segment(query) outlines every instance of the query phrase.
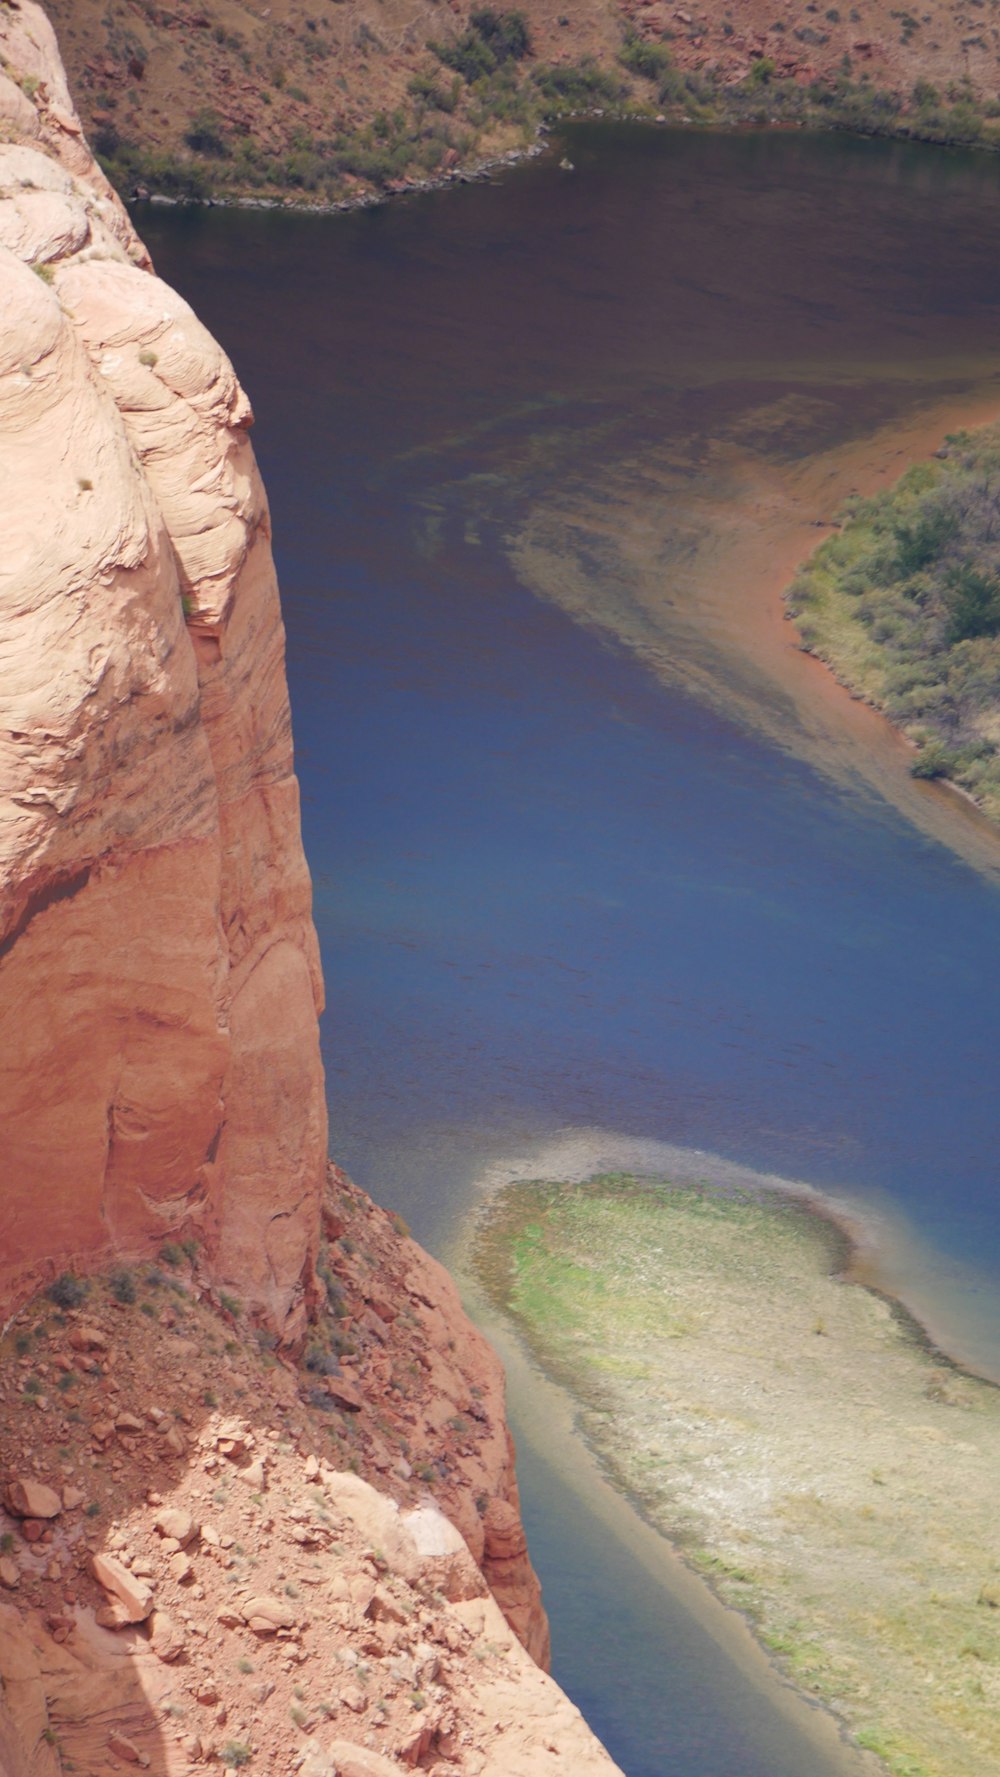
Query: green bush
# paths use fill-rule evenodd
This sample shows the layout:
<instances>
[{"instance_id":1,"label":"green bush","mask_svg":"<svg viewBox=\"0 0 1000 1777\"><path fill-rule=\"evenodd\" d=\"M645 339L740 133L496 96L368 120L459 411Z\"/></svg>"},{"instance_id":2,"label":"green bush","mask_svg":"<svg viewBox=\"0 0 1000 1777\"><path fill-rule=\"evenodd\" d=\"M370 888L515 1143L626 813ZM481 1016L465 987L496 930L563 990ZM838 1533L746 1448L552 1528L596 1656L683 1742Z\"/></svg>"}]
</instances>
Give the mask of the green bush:
<instances>
[{"instance_id":1,"label":"green bush","mask_svg":"<svg viewBox=\"0 0 1000 1777\"><path fill-rule=\"evenodd\" d=\"M433 74L417 73L411 78L407 89L410 95L426 106L447 114L453 113L457 104L460 84L457 80L446 90L441 90Z\"/></svg>"},{"instance_id":2,"label":"green bush","mask_svg":"<svg viewBox=\"0 0 1000 1777\"><path fill-rule=\"evenodd\" d=\"M518 12L498 13L491 9L477 9L470 14L469 28L453 43L430 42L429 47L442 63L456 72L470 85L489 76L506 63L522 61L530 52L530 36L524 15Z\"/></svg>"},{"instance_id":3,"label":"green bush","mask_svg":"<svg viewBox=\"0 0 1000 1777\"><path fill-rule=\"evenodd\" d=\"M69 1272L62 1274L49 1285L46 1291L48 1297L58 1308L69 1309L80 1307L89 1293L89 1283Z\"/></svg>"},{"instance_id":4,"label":"green bush","mask_svg":"<svg viewBox=\"0 0 1000 1777\"><path fill-rule=\"evenodd\" d=\"M210 108L203 108L192 120L184 135L185 142L192 151L211 158L223 159L229 155L230 149L222 122L217 113Z\"/></svg>"},{"instance_id":5,"label":"green bush","mask_svg":"<svg viewBox=\"0 0 1000 1777\"><path fill-rule=\"evenodd\" d=\"M933 740L924 745L910 768L912 776L919 779L933 779L950 775L956 763L956 753L944 746L940 741Z\"/></svg>"},{"instance_id":6,"label":"green bush","mask_svg":"<svg viewBox=\"0 0 1000 1777\"><path fill-rule=\"evenodd\" d=\"M1000 578L994 573L983 571L968 560L958 564L949 571L946 584L945 605L947 616L944 634L945 644L950 645L979 637L992 637L1000 633Z\"/></svg>"},{"instance_id":7,"label":"green bush","mask_svg":"<svg viewBox=\"0 0 1000 1777\"><path fill-rule=\"evenodd\" d=\"M622 65L638 77L654 82L661 82L673 69L673 59L668 49L661 44L656 44L643 39L633 32L629 32L619 56Z\"/></svg>"},{"instance_id":8,"label":"green bush","mask_svg":"<svg viewBox=\"0 0 1000 1777\"><path fill-rule=\"evenodd\" d=\"M534 71L533 79L538 90L554 109L569 111L590 109L596 106L616 103L623 95L624 89L621 82L588 57L583 59L579 64L543 66Z\"/></svg>"}]
</instances>

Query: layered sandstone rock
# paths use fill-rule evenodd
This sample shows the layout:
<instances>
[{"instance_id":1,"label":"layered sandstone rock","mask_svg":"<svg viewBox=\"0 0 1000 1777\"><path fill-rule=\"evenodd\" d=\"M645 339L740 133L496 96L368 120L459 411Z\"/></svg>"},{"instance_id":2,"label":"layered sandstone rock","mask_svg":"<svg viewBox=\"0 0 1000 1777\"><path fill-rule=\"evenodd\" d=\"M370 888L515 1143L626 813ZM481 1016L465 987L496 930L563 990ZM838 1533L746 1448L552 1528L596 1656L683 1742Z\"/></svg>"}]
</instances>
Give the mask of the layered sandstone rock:
<instances>
[{"instance_id":1,"label":"layered sandstone rock","mask_svg":"<svg viewBox=\"0 0 1000 1777\"><path fill-rule=\"evenodd\" d=\"M299 827L280 617L264 495L246 433L253 415L226 357L180 298L152 274L145 251L84 145L49 25L29 4L0 10L0 306L0 468L6 539L0 570L0 1165L0 1304L64 1265L147 1249L176 1229L203 1241L216 1274L287 1333L297 1329L312 1268L326 1145L325 1103L316 1025L322 990Z\"/></svg>"},{"instance_id":2,"label":"layered sandstone rock","mask_svg":"<svg viewBox=\"0 0 1000 1777\"><path fill-rule=\"evenodd\" d=\"M35 7L7 0L0 10L0 473L6 521L0 599L0 1321L56 1270L89 1272L87 1307L28 1301L0 1346L0 1770L14 1777L51 1777L64 1764L104 1777L128 1764L185 1777L250 1741L261 1768L335 1777L443 1761L461 1777L614 1777L615 1767L548 1676L548 1626L522 1532L499 1361L466 1321L448 1275L333 1167L324 1201L326 1124L316 1021L322 992L299 827L280 622L265 499L247 438L251 409L224 355L181 300L160 281L79 135L49 26ZM278 1363L224 1296L225 1285L286 1338ZM176 1235L170 1294L157 1267L135 1261Z\"/></svg>"}]
</instances>

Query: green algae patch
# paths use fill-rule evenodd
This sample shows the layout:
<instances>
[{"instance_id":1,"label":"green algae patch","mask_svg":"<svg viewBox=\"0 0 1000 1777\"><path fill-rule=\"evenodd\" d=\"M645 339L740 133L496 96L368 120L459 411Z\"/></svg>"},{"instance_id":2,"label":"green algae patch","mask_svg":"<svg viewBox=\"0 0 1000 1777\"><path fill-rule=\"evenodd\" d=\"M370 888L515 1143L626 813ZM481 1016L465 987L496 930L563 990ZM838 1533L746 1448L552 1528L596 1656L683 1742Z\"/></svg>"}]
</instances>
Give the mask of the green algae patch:
<instances>
[{"instance_id":1,"label":"green algae patch","mask_svg":"<svg viewBox=\"0 0 1000 1777\"><path fill-rule=\"evenodd\" d=\"M878 1754L898 1777L984 1777L1000 1768L1000 1390L948 1363L898 1305L842 1277L851 1249L842 1231L807 1203L778 1193L728 1193L617 1174L570 1186L546 1181L511 1186L494 1198L474 1241L472 1266L493 1302L514 1321L541 1367L570 1390L578 1404L581 1429L614 1481L726 1601L744 1614L778 1665L797 1686L832 1709L858 1744Z\"/></svg>"}]
</instances>

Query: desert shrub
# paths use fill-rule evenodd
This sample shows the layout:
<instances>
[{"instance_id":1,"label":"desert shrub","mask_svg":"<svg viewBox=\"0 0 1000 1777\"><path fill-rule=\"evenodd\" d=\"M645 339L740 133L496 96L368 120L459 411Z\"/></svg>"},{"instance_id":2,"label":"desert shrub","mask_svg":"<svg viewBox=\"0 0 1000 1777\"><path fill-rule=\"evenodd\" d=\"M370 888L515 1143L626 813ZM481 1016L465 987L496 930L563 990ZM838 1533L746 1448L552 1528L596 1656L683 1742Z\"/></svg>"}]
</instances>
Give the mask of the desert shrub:
<instances>
[{"instance_id":1,"label":"desert shrub","mask_svg":"<svg viewBox=\"0 0 1000 1777\"><path fill-rule=\"evenodd\" d=\"M654 82L662 81L673 68L673 59L669 51L664 45L650 42L630 31L618 56L625 69L641 78Z\"/></svg>"},{"instance_id":2,"label":"desert shrub","mask_svg":"<svg viewBox=\"0 0 1000 1777\"><path fill-rule=\"evenodd\" d=\"M340 1373L340 1367L336 1357L330 1352L322 1347L315 1345L310 1345L307 1349L305 1356L305 1366L310 1372L320 1375L335 1375Z\"/></svg>"},{"instance_id":3,"label":"desert shrub","mask_svg":"<svg viewBox=\"0 0 1000 1777\"><path fill-rule=\"evenodd\" d=\"M134 1279L130 1271L123 1267L118 1267L109 1274L108 1285L110 1292L116 1301L124 1305L134 1304L138 1295Z\"/></svg>"},{"instance_id":4,"label":"desert shrub","mask_svg":"<svg viewBox=\"0 0 1000 1777\"><path fill-rule=\"evenodd\" d=\"M192 120L184 135L185 142L192 151L211 158L222 159L229 155L230 149L222 122L217 113L210 108L203 108Z\"/></svg>"},{"instance_id":5,"label":"desert shrub","mask_svg":"<svg viewBox=\"0 0 1000 1777\"><path fill-rule=\"evenodd\" d=\"M74 1274L67 1272L62 1274L49 1285L46 1291L48 1297L58 1308L69 1309L80 1307L89 1293L89 1284Z\"/></svg>"},{"instance_id":6,"label":"desert shrub","mask_svg":"<svg viewBox=\"0 0 1000 1777\"><path fill-rule=\"evenodd\" d=\"M530 38L525 17L519 12L498 13L492 9L482 8L472 12L468 29L454 43L430 42L429 47L442 63L456 72L470 85L493 74L506 63L521 61L530 53Z\"/></svg>"},{"instance_id":7,"label":"desert shrub","mask_svg":"<svg viewBox=\"0 0 1000 1777\"><path fill-rule=\"evenodd\" d=\"M568 111L583 110L602 105L613 104L621 98L624 90L621 82L609 72L603 69L591 58L584 58L580 63L571 65L548 65L535 70L533 78L537 88L552 108Z\"/></svg>"}]
</instances>

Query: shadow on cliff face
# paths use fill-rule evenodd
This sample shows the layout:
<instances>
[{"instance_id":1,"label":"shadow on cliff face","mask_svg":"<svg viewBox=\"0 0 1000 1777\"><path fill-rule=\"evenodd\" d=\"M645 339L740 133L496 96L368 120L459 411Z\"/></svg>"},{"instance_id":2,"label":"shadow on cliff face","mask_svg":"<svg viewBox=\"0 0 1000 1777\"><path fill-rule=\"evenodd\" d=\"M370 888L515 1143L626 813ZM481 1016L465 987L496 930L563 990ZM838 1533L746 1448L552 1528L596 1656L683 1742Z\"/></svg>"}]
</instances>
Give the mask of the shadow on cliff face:
<instances>
[{"instance_id":1,"label":"shadow on cliff face","mask_svg":"<svg viewBox=\"0 0 1000 1777\"><path fill-rule=\"evenodd\" d=\"M158 1259L84 1280L64 1276L17 1314L0 1348L0 1473L5 1511L0 1524L0 1674L0 1766L6 1777L109 1776L130 1764L170 1777L215 1758L227 1767L283 1768L328 1723L347 1741L363 1738L414 1765L445 1754L459 1717L436 1681L442 1660L434 1613L441 1601L492 1615L489 1647L506 1629L482 1578L485 1570L510 1623L538 1659L547 1657L547 1629L521 1530L499 1362L464 1320L450 1279L389 1217L332 1168L320 1269L326 1297L297 1365L277 1350L273 1336L249 1326L236 1299L212 1295L195 1250L167 1243ZM461 1654L469 1625L449 1620L442 1632L448 1654Z\"/></svg>"}]
</instances>

